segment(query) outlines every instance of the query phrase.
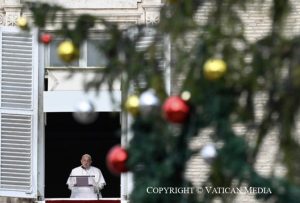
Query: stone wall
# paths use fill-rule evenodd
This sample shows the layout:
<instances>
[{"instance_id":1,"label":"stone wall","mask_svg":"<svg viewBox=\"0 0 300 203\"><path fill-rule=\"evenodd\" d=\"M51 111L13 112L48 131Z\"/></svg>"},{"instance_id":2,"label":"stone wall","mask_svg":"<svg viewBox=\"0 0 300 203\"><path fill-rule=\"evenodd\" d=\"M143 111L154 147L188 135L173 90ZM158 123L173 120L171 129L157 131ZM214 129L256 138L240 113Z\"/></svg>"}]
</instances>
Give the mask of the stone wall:
<instances>
[{"instance_id":1,"label":"stone wall","mask_svg":"<svg viewBox=\"0 0 300 203\"><path fill-rule=\"evenodd\" d=\"M245 24L245 35L250 42L254 42L262 38L270 31L271 25L270 19L268 15L270 7L270 0L266 0L264 4L260 3L252 3L247 11L241 13L241 17ZM280 160L278 160L278 134L275 127L265 138L260 151L257 157L255 168L258 172L260 174L266 177L271 175L284 176L286 171L284 167L280 164ZM192 157L188 163L186 175L196 187L201 185L207 179L210 167L201 157L199 152L198 154ZM300 3L296 0L292 0L292 10L287 20L287 24L284 32L286 36L300 35ZM209 129L205 129L196 137L190 141L190 147L193 149L200 150L202 146L208 143L212 143L212 141L208 135L213 132ZM255 199L253 195L239 195L231 202L242 203L249 203L260 202ZM256 117L261 117L263 110L262 104L264 103L265 99L263 95L259 95L256 99ZM205 7L197 13L196 17L197 21L201 23L206 20L207 11L212 5L208 2ZM255 140L255 133L249 133L247 138L250 144ZM240 125L235 127L236 131L243 132L244 128ZM178 92L179 87L173 86L173 93ZM175 82L178 77L173 74L172 78ZM221 202L221 200L216 199L215 202ZM253 1L256 2L263 2L261 1Z\"/></svg>"}]
</instances>

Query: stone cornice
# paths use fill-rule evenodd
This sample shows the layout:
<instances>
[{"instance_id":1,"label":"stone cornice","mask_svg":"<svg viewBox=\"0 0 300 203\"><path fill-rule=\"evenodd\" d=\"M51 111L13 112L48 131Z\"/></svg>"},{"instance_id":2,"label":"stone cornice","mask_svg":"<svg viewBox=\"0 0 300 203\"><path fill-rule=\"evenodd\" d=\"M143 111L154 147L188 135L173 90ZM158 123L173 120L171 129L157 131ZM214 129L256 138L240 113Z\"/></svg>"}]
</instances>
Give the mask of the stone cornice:
<instances>
[{"instance_id":1,"label":"stone cornice","mask_svg":"<svg viewBox=\"0 0 300 203\"><path fill-rule=\"evenodd\" d=\"M141 0L109 0L105 1L95 0L62 0L51 0L51 4L52 3L58 4L66 8L75 9L122 9L126 9L137 8L140 1ZM49 0L39 0L42 1L49 3Z\"/></svg>"},{"instance_id":2,"label":"stone cornice","mask_svg":"<svg viewBox=\"0 0 300 203\"><path fill-rule=\"evenodd\" d=\"M154 8L158 9L162 7L164 4L142 4L141 6L144 8Z\"/></svg>"},{"instance_id":3,"label":"stone cornice","mask_svg":"<svg viewBox=\"0 0 300 203\"><path fill-rule=\"evenodd\" d=\"M18 8L22 8L22 5L20 4L8 5L4 4L2 7L2 8L7 9L13 8L11 9Z\"/></svg>"}]
</instances>

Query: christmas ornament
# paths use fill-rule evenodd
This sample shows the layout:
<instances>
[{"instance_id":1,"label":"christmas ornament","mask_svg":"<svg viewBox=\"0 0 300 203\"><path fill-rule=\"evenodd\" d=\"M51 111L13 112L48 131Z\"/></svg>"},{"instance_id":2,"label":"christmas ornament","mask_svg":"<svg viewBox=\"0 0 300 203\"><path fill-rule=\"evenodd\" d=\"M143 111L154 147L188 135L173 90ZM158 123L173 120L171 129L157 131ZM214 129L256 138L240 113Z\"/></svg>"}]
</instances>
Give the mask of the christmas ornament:
<instances>
[{"instance_id":1,"label":"christmas ornament","mask_svg":"<svg viewBox=\"0 0 300 203\"><path fill-rule=\"evenodd\" d=\"M80 102L79 102L75 108L75 112L73 114L74 119L80 123L84 124L88 124L93 123L97 118L99 113L95 112L95 108L91 101L82 101Z\"/></svg>"},{"instance_id":2,"label":"christmas ornament","mask_svg":"<svg viewBox=\"0 0 300 203\"><path fill-rule=\"evenodd\" d=\"M217 155L217 152L215 146L212 144L208 144L204 146L203 146L200 152L201 157L208 163L211 163Z\"/></svg>"},{"instance_id":3,"label":"christmas ornament","mask_svg":"<svg viewBox=\"0 0 300 203\"><path fill-rule=\"evenodd\" d=\"M123 148L119 146L113 146L115 147L111 148L107 155L106 159L106 163L108 168L111 172L115 174L119 174L123 172L127 172L128 170L126 166L126 164L128 157L128 152Z\"/></svg>"},{"instance_id":4,"label":"christmas ornament","mask_svg":"<svg viewBox=\"0 0 300 203\"><path fill-rule=\"evenodd\" d=\"M18 18L17 21L17 26L23 30L29 29L28 28L28 23L27 18L26 18L22 16Z\"/></svg>"},{"instance_id":5,"label":"christmas ornament","mask_svg":"<svg viewBox=\"0 0 300 203\"><path fill-rule=\"evenodd\" d=\"M190 108L186 103L184 100L177 96L170 96L165 102L162 108L163 108L164 114L167 120L174 123L182 123L187 119L190 109Z\"/></svg>"},{"instance_id":6,"label":"christmas ornament","mask_svg":"<svg viewBox=\"0 0 300 203\"><path fill-rule=\"evenodd\" d=\"M77 48L72 41L68 40L64 40L66 41L61 42L58 47L57 50L58 55L63 62L69 63L78 58L79 54L79 52Z\"/></svg>"},{"instance_id":7,"label":"christmas ornament","mask_svg":"<svg viewBox=\"0 0 300 203\"><path fill-rule=\"evenodd\" d=\"M220 78L225 74L227 70L227 66L225 62L223 60L219 59L211 59L207 61L206 61L204 65L204 75L206 79L211 80L216 80Z\"/></svg>"},{"instance_id":8,"label":"christmas ornament","mask_svg":"<svg viewBox=\"0 0 300 203\"><path fill-rule=\"evenodd\" d=\"M188 91L183 91L181 94L181 98L185 101L186 101L190 100L191 96L191 93Z\"/></svg>"},{"instance_id":9,"label":"christmas ornament","mask_svg":"<svg viewBox=\"0 0 300 203\"><path fill-rule=\"evenodd\" d=\"M154 90L153 89L149 89L141 94L139 99L140 107L140 111L143 115L147 115L151 112L157 107L158 107L160 102L159 101L158 97L156 95Z\"/></svg>"},{"instance_id":10,"label":"christmas ornament","mask_svg":"<svg viewBox=\"0 0 300 203\"><path fill-rule=\"evenodd\" d=\"M47 33L44 33L40 35L40 40L42 43L47 45L48 44L52 41L53 37L51 34Z\"/></svg>"},{"instance_id":11,"label":"christmas ornament","mask_svg":"<svg viewBox=\"0 0 300 203\"><path fill-rule=\"evenodd\" d=\"M141 106L158 106L159 104L159 100L155 93L156 92L152 89L150 89L144 92L140 95L140 99L139 101Z\"/></svg>"},{"instance_id":12,"label":"christmas ornament","mask_svg":"<svg viewBox=\"0 0 300 203\"><path fill-rule=\"evenodd\" d=\"M132 96L129 96L125 103L125 108L129 113L133 115L133 116L138 114L139 110L140 104L138 96L134 95L130 95Z\"/></svg>"}]
</instances>

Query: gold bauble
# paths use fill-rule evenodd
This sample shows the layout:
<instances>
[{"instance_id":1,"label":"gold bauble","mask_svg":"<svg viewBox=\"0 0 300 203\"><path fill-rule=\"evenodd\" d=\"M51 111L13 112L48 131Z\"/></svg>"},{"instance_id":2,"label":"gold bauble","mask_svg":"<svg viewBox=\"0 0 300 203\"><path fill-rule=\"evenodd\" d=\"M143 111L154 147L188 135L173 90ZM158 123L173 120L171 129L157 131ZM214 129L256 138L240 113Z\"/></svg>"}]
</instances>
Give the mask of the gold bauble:
<instances>
[{"instance_id":1,"label":"gold bauble","mask_svg":"<svg viewBox=\"0 0 300 203\"><path fill-rule=\"evenodd\" d=\"M209 60L205 62L204 67L204 75L206 79L211 80L217 80L223 76L226 72L227 70L227 66L225 62L223 60L219 59L209 59Z\"/></svg>"},{"instance_id":2,"label":"gold bauble","mask_svg":"<svg viewBox=\"0 0 300 203\"><path fill-rule=\"evenodd\" d=\"M19 17L17 20L17 26L23 30L26 30L28 27L28 22L26 18L24 17Z\"/></svg>"},{"instance_id":3,"label":"gold bauble","mask_svg":"<svg viewBox=\"0 0 300 203\"><path fill-rule=\"evenodd\" d=\"M78 58L79 56L79 52L77 48L73 42L69 40L68 40L61 42L58 47L57 50L58 55L61 60L67 63L69 63Z\"/></svg>"},{"instance_id":4,"label":"gold bauble","mask_svg":"<svg viewBox=\"0 0 300 203\"><path fill-rule=\"evenodd\" d=\"M140 105L139 98L139 97L135 95L132 95L128 97L125 103L125 108L128 112L134 116L138 114L139 112Z\"/></svg>"}]
</instances>

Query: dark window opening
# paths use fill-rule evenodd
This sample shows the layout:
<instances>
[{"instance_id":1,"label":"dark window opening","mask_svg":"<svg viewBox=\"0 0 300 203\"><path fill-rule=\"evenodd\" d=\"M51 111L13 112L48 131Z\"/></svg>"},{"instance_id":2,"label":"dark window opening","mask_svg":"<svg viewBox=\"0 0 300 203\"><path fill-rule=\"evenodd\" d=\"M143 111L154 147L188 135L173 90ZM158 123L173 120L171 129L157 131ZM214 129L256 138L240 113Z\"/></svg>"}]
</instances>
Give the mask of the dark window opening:
<instances>
[{"instance_id":1,"label":"dark window opening","mask_svg":"<svg viewBox=\"0 0 300 203\"><path fill-rule=\"evenodd\" d=\"M48 78L44 78L44 91L48 91Z\"/></svg>"},{"instance_id":2,"label":"dark window opening","mask_svg":"<svg viewBox=\"0 0 300 203\"><path fill-rule=\"evenodd\" d=\"M103 197L120 197L120 177L111 174L107 169L105 160L107 152L109 151L111 147L117 144L120 144L120 134L121 130L119 113L99 113L99 117L94 123L87 125L81 124L74 120L72 113L47 113L47 123L45 129L45 194L45 198L69 198L71 193L66 184L67 179L72 169L80 165L81 156L86 153L91 154L93 161L92 165L99 168L102 172L107 184L105 188L101 192Z\"/></svg>"}]
</instances>

